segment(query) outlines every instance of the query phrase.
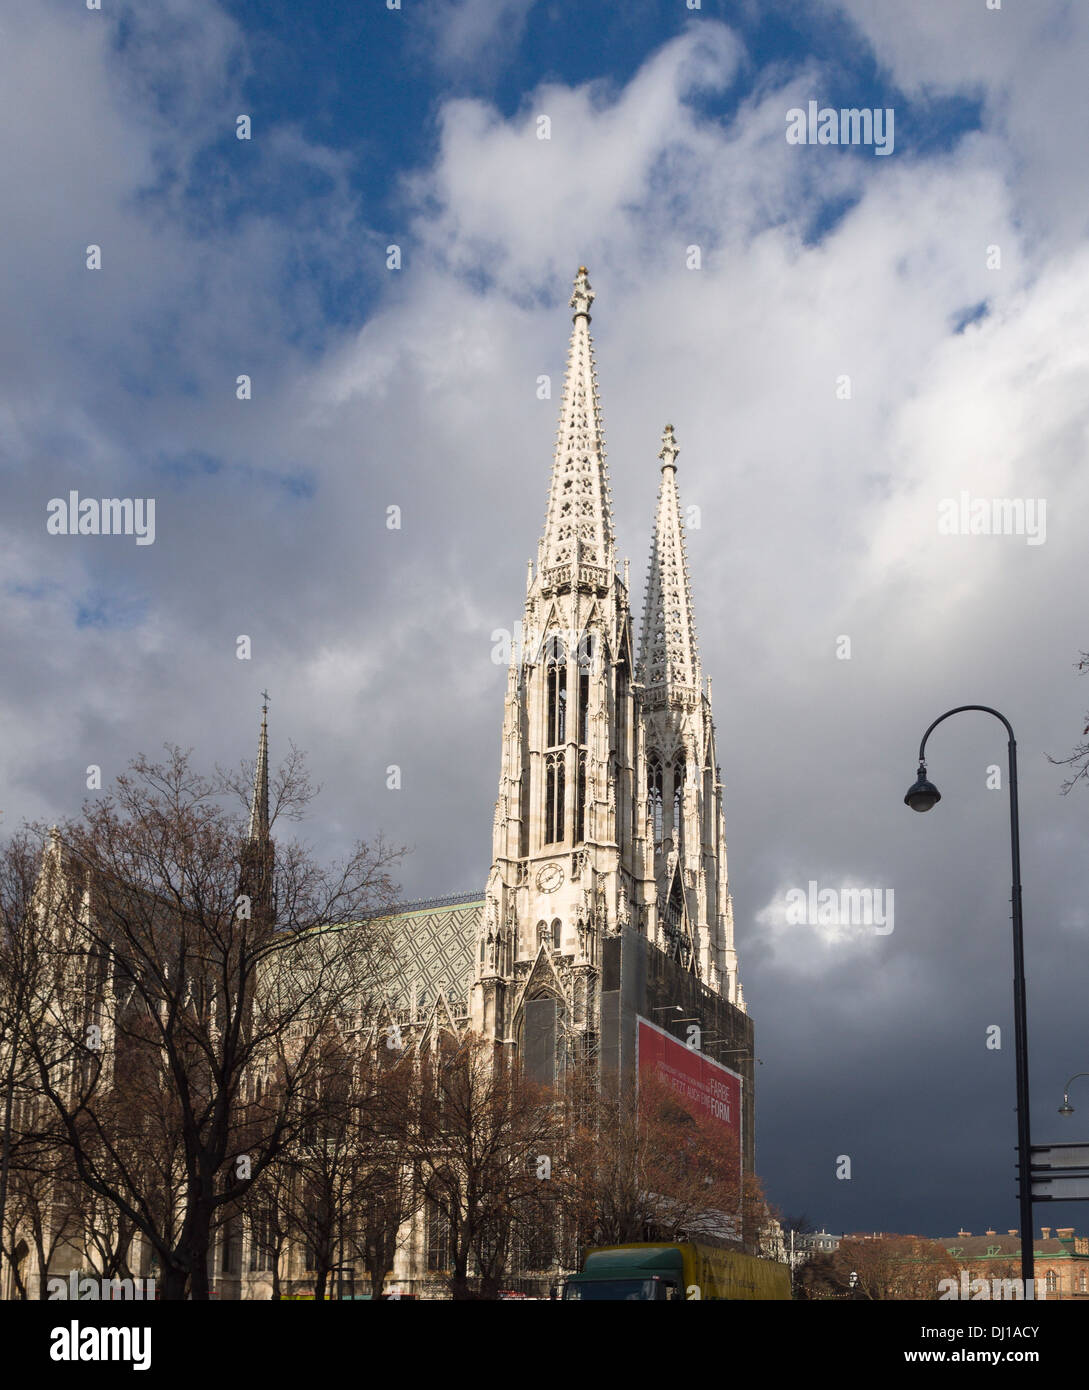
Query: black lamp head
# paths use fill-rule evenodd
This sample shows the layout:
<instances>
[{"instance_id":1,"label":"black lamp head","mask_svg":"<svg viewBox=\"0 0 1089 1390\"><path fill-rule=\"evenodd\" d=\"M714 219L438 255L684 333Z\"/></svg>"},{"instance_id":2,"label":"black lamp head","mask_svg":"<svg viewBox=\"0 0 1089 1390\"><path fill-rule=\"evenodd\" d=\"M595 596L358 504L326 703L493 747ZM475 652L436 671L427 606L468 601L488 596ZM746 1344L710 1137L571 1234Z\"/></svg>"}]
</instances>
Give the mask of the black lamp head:
<instances>
[{"instance_id":1,"label":"black lamp head","mask_svg":"<svg viewBox=\"0 0 1089 1390\"><path fill-rule=\"evenodd\" d=\"M920 762L917 772L917 780L905 795L904 800L907 805L917 812L924 812L929 810L941 799L941 795L937 788L927 779L925 763Z\"/></svg>"}]
</instances>

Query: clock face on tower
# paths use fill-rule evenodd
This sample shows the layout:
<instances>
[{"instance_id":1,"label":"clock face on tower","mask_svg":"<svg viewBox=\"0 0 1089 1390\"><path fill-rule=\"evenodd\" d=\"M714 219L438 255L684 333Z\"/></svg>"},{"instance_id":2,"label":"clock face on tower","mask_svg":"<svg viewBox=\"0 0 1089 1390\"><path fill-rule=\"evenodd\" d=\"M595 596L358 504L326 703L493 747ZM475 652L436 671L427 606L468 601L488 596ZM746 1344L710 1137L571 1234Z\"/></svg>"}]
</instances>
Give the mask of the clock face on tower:
<instances>
[{"instance_id":1,"label":"clock face on tower","mask_svg":"<svg viewBox=\"0 0 1089 1390\"><path fill-rule=\"evenodd\" d=\"M544 866L537 874L536 883L538 890L545 892L553 892L561 886L564 880L564 871L558 864L552 863Z\"/></svg>"}]
</instances>

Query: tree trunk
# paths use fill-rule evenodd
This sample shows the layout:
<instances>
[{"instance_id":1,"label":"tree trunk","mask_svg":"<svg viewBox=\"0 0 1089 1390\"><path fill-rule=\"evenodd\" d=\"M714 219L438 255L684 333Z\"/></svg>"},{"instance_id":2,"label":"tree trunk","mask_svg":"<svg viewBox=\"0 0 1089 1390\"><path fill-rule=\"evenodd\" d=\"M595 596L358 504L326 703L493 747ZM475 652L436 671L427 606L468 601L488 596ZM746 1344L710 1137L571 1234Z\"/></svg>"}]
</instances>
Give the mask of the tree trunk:
<instances>
[{"instance_id":1,"label":"tree trunk","mask_svg":"<svg viewBox=\"0 0 1089 1390\"><path fill-rule=\"evenodd\" d=\"M208 1198L197 1199L189 1211L176 1252L182 1265L188 1265L189 1283L189 1298L195 1301L209 1301L208 1255L210 1244L212 1205Z\"/></svg>"},{"instance_id":2,"label":"tree trunk","mask_svg":"<svg viewBox=\"0 0 1089 1390\"><path fill-rule=\"evenodd\" d=\"M383 1291L385 1281L389 1273L389 1267L385 1260L372 1258L366 1266L371 1285L371 1298L376 1301L380 1299Z\"/></svg>"},{"instance_id":3,"label":"tree trunk","mask_svg":"<svg viewBox=\"0 0 1089 1390\"><path fill-rule=\"evenodd\" d=\"M173 1265L166 1265L162 1272L162 1295L163 1301L180 1301L185 1299L188 1274L183 1268Z\"/></svg>"},{"instance_id":4,"label":"tree trunk","mask_svg":"<svg viewBox=\"0 0 1089 1390\"><path fill-rule=\"evenodd\" d=\"M471 1243L466 1243L465 1247L460 1249L455 1246L452 1252L453 1260L453 1268L450 1280L451 1293L454 1300L475 1300L477 1296L475 1291L471 1288L467 1271L471 1250Z\"/></svg>"},{"instance_id":5,"label":"tree trunk","mask_svg":"<svg viewBox=\"0 0 1089 1390\"><path fill-rule=\"evenodd\" d=\"M48 1259L44 1245L44 1240L39 1229L34 1230L34 1241L37 1255L39 1278L39 1287L38 1300L47 1300Z\"/></svg>"}]
</instances>

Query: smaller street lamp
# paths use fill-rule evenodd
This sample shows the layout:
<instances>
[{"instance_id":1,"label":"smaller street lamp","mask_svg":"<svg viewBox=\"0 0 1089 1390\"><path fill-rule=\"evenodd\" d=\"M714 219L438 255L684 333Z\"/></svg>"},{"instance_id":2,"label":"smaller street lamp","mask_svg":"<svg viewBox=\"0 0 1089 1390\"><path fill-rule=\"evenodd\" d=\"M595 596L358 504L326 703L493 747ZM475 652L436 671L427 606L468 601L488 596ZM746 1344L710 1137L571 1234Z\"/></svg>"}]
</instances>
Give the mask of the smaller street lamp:
<instances>
[{"instance_id":1,"label":"smaller street lamp","mask_svg":"<svg viewBox=\"0 0 1089 1390\"><path fill-rule=\"evenodd\" d=\"M1058 1112L1061 1115L1068 1117L1075 1113L1074 1108L1069 1103L1069 1087L1073 1080L1079 1077L1088 1077L1089 1073L1077 1073L1069 1078L1064 1087L1064 1092L1063 1103Z\"/></svg>"}]
</instances>

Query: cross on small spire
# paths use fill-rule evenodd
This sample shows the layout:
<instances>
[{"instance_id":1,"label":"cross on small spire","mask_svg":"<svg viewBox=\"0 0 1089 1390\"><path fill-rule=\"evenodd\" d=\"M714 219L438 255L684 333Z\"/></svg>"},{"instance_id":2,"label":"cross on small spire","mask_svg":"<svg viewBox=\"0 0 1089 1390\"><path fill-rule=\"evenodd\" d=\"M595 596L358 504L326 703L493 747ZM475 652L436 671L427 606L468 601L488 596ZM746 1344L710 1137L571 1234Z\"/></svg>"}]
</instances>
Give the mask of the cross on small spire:
<instances>
[{"instance_id":1,"label":"cross on small spire","mask_svg":"<svg viewBox=\"0 0 1089 1390\"><path fill-rule=\"evenodd\" d=\"M269 701L269 693L265 690L261 692L263 703L263 712L267 714Z\"/></svg>"}]
</instances>

